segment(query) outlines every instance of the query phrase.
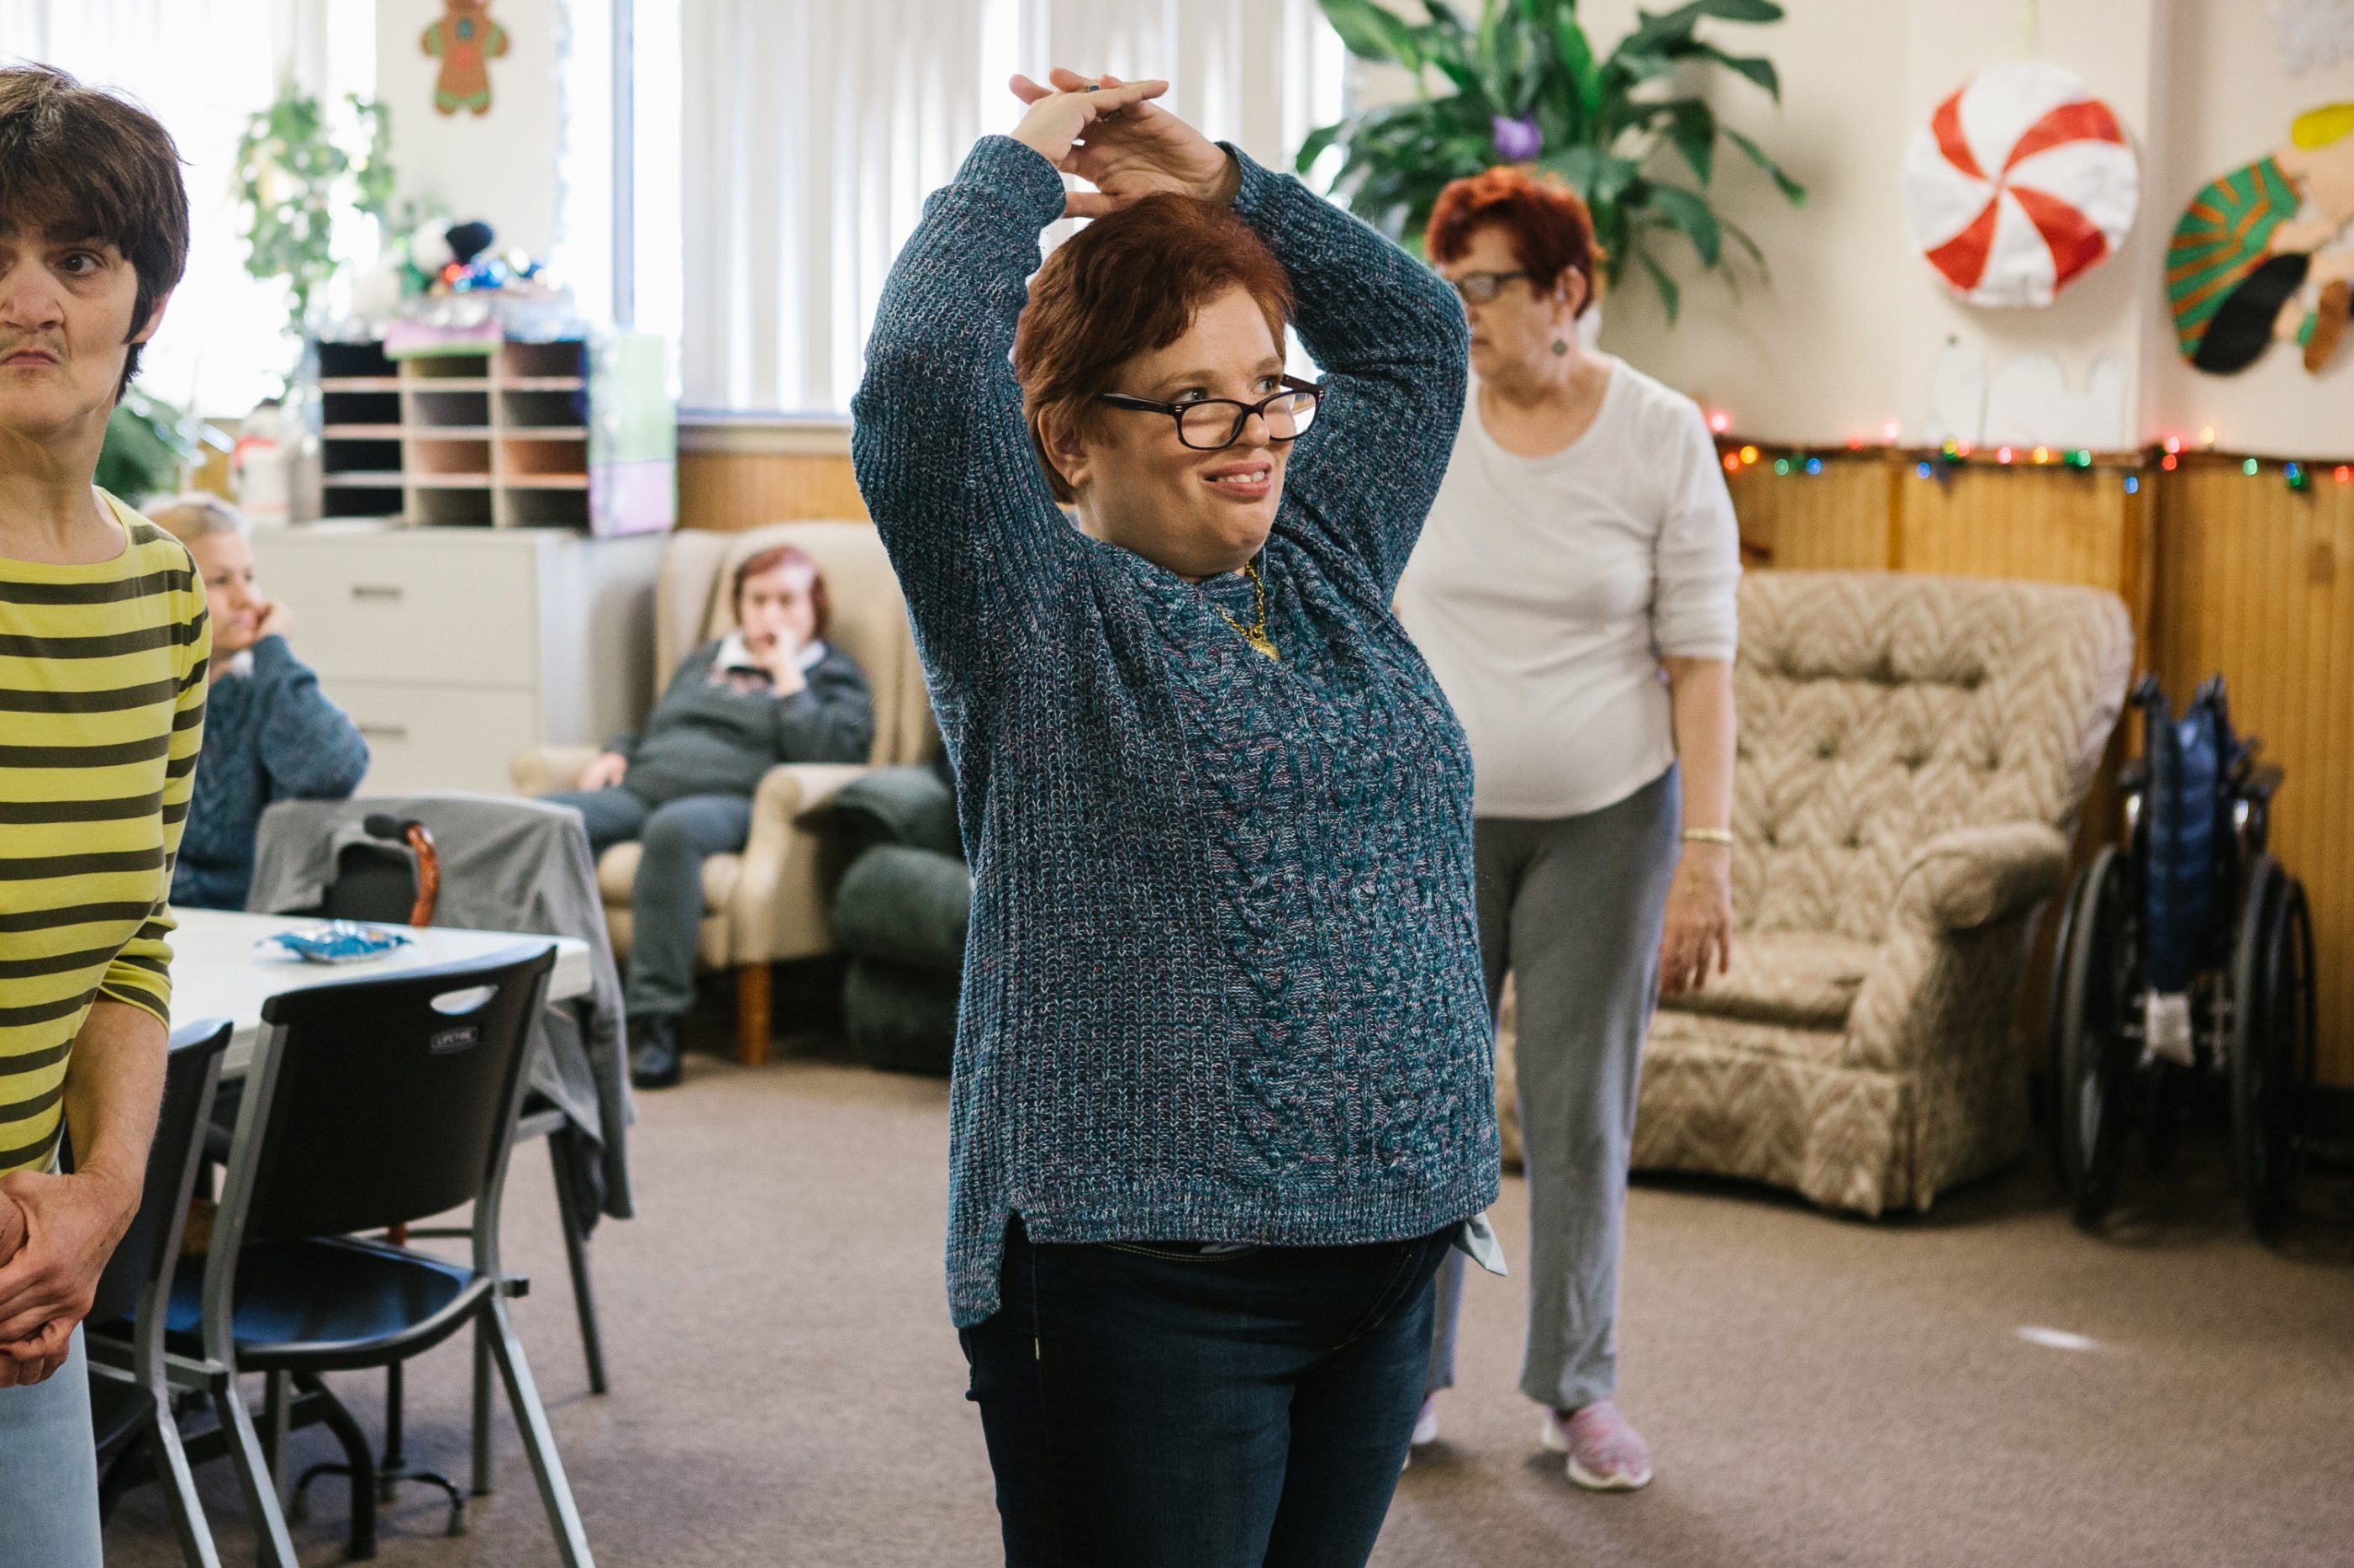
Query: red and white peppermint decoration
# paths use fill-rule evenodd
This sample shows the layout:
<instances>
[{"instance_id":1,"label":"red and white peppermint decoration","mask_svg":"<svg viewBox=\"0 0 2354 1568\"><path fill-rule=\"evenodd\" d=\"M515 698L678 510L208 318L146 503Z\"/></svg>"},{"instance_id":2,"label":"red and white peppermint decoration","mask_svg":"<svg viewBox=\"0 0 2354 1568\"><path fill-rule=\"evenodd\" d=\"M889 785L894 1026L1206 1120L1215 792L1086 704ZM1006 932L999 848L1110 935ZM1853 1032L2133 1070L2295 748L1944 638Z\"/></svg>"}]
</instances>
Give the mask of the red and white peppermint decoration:
<instances>
[{"instance_id":1,"label":"red and white peppermint decoration","mask_svg":"<svg viewBox=\"0 0 2354 1568\"><path fill-rule=\"evenodd\" d=\"M1986 68L1937 106L1928 125L1915 132L1907 146L1903 178L1908 228L1927 259L1955 291L1972 303L1999 306L2046 306L2062 287L2115 251L2132 226L2138 197L2137 163L2113 111L2071 72L2041 62L2013 62Z\"/></svg>"}]
</instances>

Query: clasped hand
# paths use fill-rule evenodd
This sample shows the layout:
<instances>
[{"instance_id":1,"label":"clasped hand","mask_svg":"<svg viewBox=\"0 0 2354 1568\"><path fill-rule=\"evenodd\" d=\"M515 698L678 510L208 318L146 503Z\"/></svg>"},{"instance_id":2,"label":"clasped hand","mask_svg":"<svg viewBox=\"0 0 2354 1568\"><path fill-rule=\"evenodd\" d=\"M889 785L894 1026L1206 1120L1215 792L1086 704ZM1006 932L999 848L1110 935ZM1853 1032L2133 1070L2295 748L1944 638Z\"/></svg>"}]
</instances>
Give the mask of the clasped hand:
<instances>
[{"instance_id":1,"label":"clasped hand","mask_svg":"<svg viewBox=\"0 0 2354 1568\"><path fill-rule=\"evenodd\" d=\"M1097 217L1121 209L1148 196L1172 192L1207 200L1228 199L1237 173L1225 151L1174 114L1150 101L1168 91L1166 80L1126 82L1108 75L1091 79L1055 67L1045 87L1019 73L1011 79L1012 90L1030 108L1011 135L1044 155L1061 171L1077 175L1097 188L1066 194L1066 217Z\"/></svg>"},{"instance_id":2,"label":"clasped hand","mask_svg":"<svg viewBox=\"0 0 2354 1568\"><path fill-rule=\"evenodd\" d=\"M123 1194L94 1173L65 1177L21 1170L0 1179L0 1389L42 1383L65 1362L73 1330L90 1309L99 1277L129 1220Z\"/></svg>"}]
</instances>

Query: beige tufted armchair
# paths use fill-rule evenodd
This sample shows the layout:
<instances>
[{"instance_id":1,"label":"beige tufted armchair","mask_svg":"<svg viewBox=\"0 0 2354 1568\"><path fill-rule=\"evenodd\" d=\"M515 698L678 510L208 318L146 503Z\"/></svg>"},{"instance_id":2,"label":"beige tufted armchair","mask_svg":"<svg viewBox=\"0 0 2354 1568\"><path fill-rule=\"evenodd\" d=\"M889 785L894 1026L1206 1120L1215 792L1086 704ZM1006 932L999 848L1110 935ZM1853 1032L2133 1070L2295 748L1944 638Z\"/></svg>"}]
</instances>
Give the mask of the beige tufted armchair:
<instances>
[{"instance_id":1,"label":"beige tufted armchair","mask_svg":"<svg viewBox=\"0 0 2354 1568\"><path fill-rule=\"evenodd\" d=\"M743 532L682 530L668 544L658 584L653 655L659 693L687 652L735 627L734 608L727 588L738 563L778 544L797 544L816 560L826 578L832 615L827 640L857 661L872 686L876 735L867 765L792 764L769 769L755 795L749 840L741 854L710 856L703 873L705 910L699 942L702 962L713 969L734 969L737 980L739 1060L756 1064L768 1058L771 1028L770 964L833 951L820 842L797 821L868 768L926 761L939 749L928 697L897 583L875 530L864 522L781 523ZM511 776L517 791L534 795L573 787L597 749L582 746L527 749L512 759ZM631 896L640 847L615 845L599 861L598 876L617 956L627 956L631 938Z\"/></svg>"},{"instance_id":2,"label":"beige tufted armchair","mask_svg":"<svg viewBox=\"0 0 2354 1568\"><path fill-rule=\"evenodd\" d=\"M1822 1205L1875 1214L1891 1206L1927 1207L1937 1192L1998 1167L2019 1152L2027 1119L2025 1066L2011 1030L2038 906L2063 885L2074 817L2119 715L2133 657L2129 617L2114 595L2085 588L1895 574L1762 572L1741 583L1733 966L1698 992L1662 1003L1648 1042L1633 1150L1634 1167L1727 1174L1794 1189Z\"/></svg>"}]
</instances>

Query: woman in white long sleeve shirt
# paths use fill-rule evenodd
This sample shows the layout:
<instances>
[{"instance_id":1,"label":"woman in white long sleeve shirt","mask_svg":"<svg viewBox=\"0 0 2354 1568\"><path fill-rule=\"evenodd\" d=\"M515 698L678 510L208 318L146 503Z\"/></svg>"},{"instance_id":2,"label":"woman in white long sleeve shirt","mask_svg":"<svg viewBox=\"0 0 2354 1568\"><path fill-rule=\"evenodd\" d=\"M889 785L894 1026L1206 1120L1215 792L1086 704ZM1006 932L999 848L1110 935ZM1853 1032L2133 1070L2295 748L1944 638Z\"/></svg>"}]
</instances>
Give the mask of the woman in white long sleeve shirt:
<instances>
[{"instance_id":1,"label":"woman in white long sleeve shirt","mask_svg":"<svg viewBox=\"0 0 2354 1568\"><path fill-rule=\"evenodd\" d=\"M1398 594L1398 610L1464 724L1474 751L1479 916L1490 1009L1509 971L1516 978L1518 1088L1531 1202L1530 1330L1521 1387L1546 1410L1541 1435L1581 1487L1631 1490L1650 1479L1649 1446L1617 1408L1617 1307L1626 1180L1642 1045L1656 996L1699 986L1729 958L1733 694L1739 535L1709 433L1695 404L1622 362L1580 347L1576 321L1591 301L1595 248L1586 209L1574 194L1511 168L1448 186L1429 228L1429 254L1462 296L1471 323L1474 382L1449 471ZM1429 1390L1451 1385L1460 1269L1443 1277ZM1436 1405L1426 1402L1418 1438L1436 1436Z\"/></svg>"}]
</instances>

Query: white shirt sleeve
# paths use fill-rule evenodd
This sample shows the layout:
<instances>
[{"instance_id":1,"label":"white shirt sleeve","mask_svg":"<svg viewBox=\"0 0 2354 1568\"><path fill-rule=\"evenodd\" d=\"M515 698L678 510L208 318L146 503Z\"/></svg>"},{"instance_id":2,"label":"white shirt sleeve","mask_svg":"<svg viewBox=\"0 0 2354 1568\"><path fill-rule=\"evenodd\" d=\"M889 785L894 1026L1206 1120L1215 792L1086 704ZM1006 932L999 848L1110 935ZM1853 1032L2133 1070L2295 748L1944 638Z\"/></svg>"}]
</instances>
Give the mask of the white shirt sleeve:
<instances>
[{"instance_id":1,"label":"white shirt sleeve","mask_svg":"<svg viewBox=\"0 0 2354 1568\"><path fill-rule=\"evenodd\" d=\"M1654 546L1653 635L1660 657L1733 660L1737 646L1737 584L1741 570L1738 525L1712 439L1697 405L1680 399L1660 458L1670 477L1666 513Z\"/></svg>"}]
</instances>

